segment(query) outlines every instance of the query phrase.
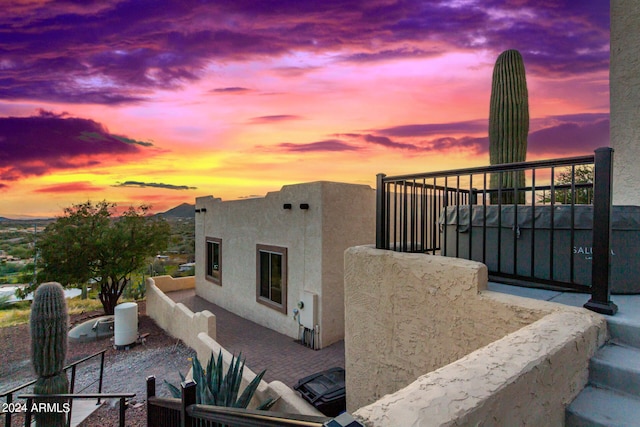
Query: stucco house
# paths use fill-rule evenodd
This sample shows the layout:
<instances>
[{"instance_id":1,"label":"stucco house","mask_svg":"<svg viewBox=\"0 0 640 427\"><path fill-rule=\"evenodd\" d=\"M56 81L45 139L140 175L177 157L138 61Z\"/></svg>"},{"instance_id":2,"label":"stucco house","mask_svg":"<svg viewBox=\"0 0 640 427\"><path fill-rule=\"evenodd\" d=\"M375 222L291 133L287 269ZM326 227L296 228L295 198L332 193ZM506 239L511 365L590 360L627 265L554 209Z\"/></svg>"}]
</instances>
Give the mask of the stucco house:
<instances>
[{"instance_id":1,"label":"stucco house","mask_svg":"<svg viewBox=\"0 0 640 427\"><path fill-rule=\"evenodd\" d=\"M351 246L374 243L375 239L375 191L368 186L333 182L313 182L284 186L280 191L267 193L266 197L227 201L209 196L196 198L196 294L236 314L296 339L300 339L309 346L318 349L329 345L344 338L344 295L343 252Z\"/></svg>"}]
</instances>

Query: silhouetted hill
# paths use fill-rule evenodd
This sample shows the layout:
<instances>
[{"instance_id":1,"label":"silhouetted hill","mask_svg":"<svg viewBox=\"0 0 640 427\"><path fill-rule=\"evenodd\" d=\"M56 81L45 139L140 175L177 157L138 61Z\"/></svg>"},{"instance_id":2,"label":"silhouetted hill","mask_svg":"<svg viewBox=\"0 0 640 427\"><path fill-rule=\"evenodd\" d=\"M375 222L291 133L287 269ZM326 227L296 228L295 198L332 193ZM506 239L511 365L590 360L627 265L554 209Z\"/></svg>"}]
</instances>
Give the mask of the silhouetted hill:
<instances>
[{"instance_id":1,"label":"silhouetted hill","mask_svg":"<svg viewBox=\"0 0 640 427\"><path fill-rule=\"evenodd\" d=\"M193 204L184 203L180 205L161 213L156 214L159 216L162 216L166 218L195 218L195 205Z\"/></svg>"},{"instance_id":2,"label":"silhouetted hill","mask_svg":"<svg viewBox=\"0 0 640 427\"><path fill-rule=\"evenodd\" d=\"M4 223L6 225L13 225L11 224L19 225L32 224L30 225L37 224L47 224L56 218L41 218L33 217L35 218L24 217L14 218L0 217L0 223Z\"/></svg>"}]
</instances>

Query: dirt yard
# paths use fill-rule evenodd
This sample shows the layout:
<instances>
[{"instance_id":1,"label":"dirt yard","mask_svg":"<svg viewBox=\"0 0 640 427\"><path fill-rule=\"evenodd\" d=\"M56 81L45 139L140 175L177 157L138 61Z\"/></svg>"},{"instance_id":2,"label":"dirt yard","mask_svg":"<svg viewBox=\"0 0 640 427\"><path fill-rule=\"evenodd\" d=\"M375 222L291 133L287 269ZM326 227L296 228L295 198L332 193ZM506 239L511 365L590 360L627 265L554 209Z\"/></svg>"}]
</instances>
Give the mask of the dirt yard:
<instances>
[{"instance_id":1,"label":"dirt yard","mask_svg":"<svg viewBox=\"0 0 640 427\"><path fill-rule=\"evenodd\" d=\"M146 314L145 301L139 302L139 334L149 334L143 344L137 345L128 350L114 350L111 339L106 339L85 343L68 343L67 364L106 349L103 393L136 393L136 397L131 400L126 415L126 426L146 426L146 378L151 375L156 375L156 390L158 396L170 396L163 380L176 384L180 381L178 371L186 374L191 365L189 358L195 356L195 352L180 341L167 335ZM2 344L0 370L0 393L36 378L30 363L30 344L29 325L25 324L11 327L0 328L0 340ZM118 413L117 400L104 404L80 425L81 427L100 426L116 426L118 422ZM88 387L84 392L97 393L98 383L91 384L98 378L99 357L90 363L80 365L77 371L75 393L81 393L83 388ZM92 318L101 316L103 312L98 311L70 316L70 325L73 326ZM12 424L19 425L17 418ZM4 423L3 416L0 425ZM31 392L26 389L23 393Z\"/></svg>"}]
</instances>

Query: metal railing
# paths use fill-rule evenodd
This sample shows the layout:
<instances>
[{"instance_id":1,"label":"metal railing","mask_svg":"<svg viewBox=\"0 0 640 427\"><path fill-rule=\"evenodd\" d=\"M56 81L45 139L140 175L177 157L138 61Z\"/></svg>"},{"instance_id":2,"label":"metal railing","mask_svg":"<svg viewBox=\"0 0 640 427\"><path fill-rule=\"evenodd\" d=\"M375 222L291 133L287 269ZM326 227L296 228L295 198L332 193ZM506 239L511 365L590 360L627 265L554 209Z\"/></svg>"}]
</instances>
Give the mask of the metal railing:
<instances>
[{"instance_id":1,"label":"metal railing","mask_svg":"<svg viewBox=\"0 0 640 427\"><path fill-rule=\"evenodd\" d=\"M591 294L592 298L584 307L605 314L615 314L617 307L610 300L609 279L612 167L613 149L600 147L593 155L541 161L526 162L388 177L383 174L377 174L376 225L376 245L378 249L436 254L476 260L486 264L491 276L516 283L535 283L549 287L575 290ZM593 256L589 267L577 266L574 252L577 236L583 237L587 232ZM576 218L587 215L592 219L592 232L576 229ZM586 170L594 173L587 179L576 171ZM515 182L514 187L504 187L502 182Z\"/></svg>"},{"instance_id":2,"label":"metal railing","mask_svg":"<svg viewBox=\"0 0 640 427\"><path fill-rule=\"evenodd\" d=\"M147 425L158 427L212 427L216 426L241 427L273 427L277 426L284 427L294 426L303 427L322 427L333 418L283 413L278 412L224 407L196 404L196 383L192 381L182 383L182 398L160 398L155 396L155 376L147 377Z\"/></svg>"},{"instance_id":3,"label":"metal railing","mask_svg":"<svg viewBox=\"0 0 640 427\"><path fill-rule=\"evenodd\" d=\"M76 361L64 367L63 369L66 374L69 369L71 370L70 390L73 395L75 392L76 374L77 366L99 356L100 356L100 367L98 379L85 386L82 390L79 390L80 393L88 388L92 385L98 382L98 393L102 393L105 354L106 349ZM33 385L38 381L36 379L11 389L0 394L0 398L4 398L8 408L13 402L13 397L15 393L28 387ZM5 414L5 427L11 427L12 411L7 411ZM70 426L71 412L69 414L67 425ZM73 410L72 401L70 403L70 411ZM100 398L98 398L98 405L100 402Z\"/></svg>"},{"instance_id":4,"label":"metal railing","mask_svg":"<svg viewBox=\"0 0 640 427\"><path fill-rule=\"evenodd\" d=\"M135 393L98 393L92 394L88 394L26 394L17 396L22 399L26 399L26 408L25 427L30 426L32 416L35 411L32 409L35 401L36 405L52 400L58 404L62 401L68 401L69 409L74 399L97 399L98 403L102 399L119 399L119 427L125 427L125 411L127 407L126 399L135 397ZM63 410L64 406L54 406L52 409L56 412L66 412L65 416L67 420L67 427L71 422L71 410L67 411ZM52 408L45 407L48 410Z\"/></svg>"}]
</instances>

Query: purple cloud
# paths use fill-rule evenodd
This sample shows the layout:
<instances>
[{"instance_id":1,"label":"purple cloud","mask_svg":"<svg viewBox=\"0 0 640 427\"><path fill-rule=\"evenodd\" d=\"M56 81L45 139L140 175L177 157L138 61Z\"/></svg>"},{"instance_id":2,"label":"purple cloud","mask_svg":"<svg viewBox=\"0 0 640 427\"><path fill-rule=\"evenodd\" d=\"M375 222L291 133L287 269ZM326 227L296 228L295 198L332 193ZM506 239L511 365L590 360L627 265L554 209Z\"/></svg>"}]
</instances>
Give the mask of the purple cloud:
<instances>
[{"instance_id":1,"label":"purple cloud","mask_svg":"<svg viewBox=\"0 0 640 427\"><path fill-rule=\"evenodd\" d=\"M528 138L528 143L527 152L538 156L548 154L555 156L564 156L572 154L591 154L596 148L610 146L609 119L603 119L592 122L583 124L573 123L565 123L547 128L531 133Z\"/></svg>"},{"instance_id":2,"label":"purple cloud","mask_svg":"<svg viewBox=\"0 0 640 427\"><path fill-rule=\"evenodd\" d=\"M448 137L438 138L428 142L427 146L428 151L444 152L455 151L468 151L477 154L488 154L488 137L475 138L466 136L458 138Z\"/></svg>"},{"instance_id":3,"label":"purple cloud","mask_svg":"<svg viewBox=\"0 0 640 427\"><path fill-rule=\"evenodd\" d=\"M281 143L276 146L282 150L288 152L329 152L352 151L356 151L360 149L357 146L351 145L340 140L333 139L327 140L309 143L296 144L292 143Z\"/></svg>"},{"instance_id":4,"label":"purple cloud","mask_svg":"<svg viewBox=\"0 0 640 427\"><path fill-rule=\"evenodd\" d=\"M346 62L374 62L408 58L419 58L432 57L441 55L446 52L442 49L435 49L428 51L416 48L408 49L410 48L400 48L398 49L392 49L374 52L370 53L366 52L360 52L344 56L340 59Z\"/></svg>"},{"instance_id":5,"label":"purple cloud","mask_svg":"<svg viewBox=\"0 0 640 427\"><path fill-rule=\"evenodd\" d=\"M30 99L77 103L122 104L149 100L153 89L174 89L202 77L209 64L215 61L251 61L293 53L337 52L336 61L374 62L407 57L418 58L455 50L489 50L496 56L505 49L516 48L522 52L529 73L565 76L606 70L608 66L609 2L600 0L540 2L536 0L505 2L501 0L471 0L460 6L448 1L398 2L367 2L352 0L331 0L320 2L239 0L232 2L204 2L192 0L111 0L103 2L6 3L0 18L0 97L7 100ZM290 67L287 72L302 72L305 67Z\"/></svg>"},{"instance_id":6,"label":"purple cloud","mask_svg":"<svg viewBox=\"0 0 640 427\"><path fill-rule=\"evenodd\" d=\"M610 114L608 113L580 113L576 114L556 115L551 116L547 116L536 120L545 121L551 120L553 121L568 122L585 124L586 123L592 123L603 120L609 120Z\"/></svg>"},{"instance_id":7,"label":"purple cloud","mask_svg":"<svg viewBox=\"0 0 640 427\"><path fill-rule=\"evenodd\" d=\"M439 135L453 133L478 132L487 131L488 125L488 119L486 120L478 120L459 122L424 124L413 124L397 126L389 128L380 129L375 132L385 135L400 137L422 136Z\"/></svg>"},{"instance_id":8,"label":"purple cloud","mask_svg":"<svg viewBox=\"0 0 640 427\"><path fill-rule=\"evenodd\" d=\"M141 153L142 147L148 147L151 143L138 141L122 136L110 134L103 125L93 120L69 117L64 113L59 115L41 110L39 116L23 117L0 117L0 181L14 181L26 176L43 175L53 170L81 168L107 163L113 158L135 157Z\"/></svg>"},{"instance_id":9,"label":"purple cloud","mask_svg":"<svg viewBox=\"0 0 640 427\"><path fill-rule=\"evenodd\" d=\"M412 124L377 130L380 135L344 133L338 136L353 138L383 146L392 149L401 149L413 152L441 152L464 151L482 155L487 154L487 164L489 143L488 136L479 137L470 135L459 137L445 136L450 133L460 134L466 132L474 134L480 133L487 134L488 120L483 119L474 121L429 124ZM609 145L609 113L581 113L575 114L549 116L533 120L537 129L528 135L528 154L537 158L551 158L577 154L588 154L593 152L596 148ZM418 140L425 136L437 136L433 139ZM387 136L394 136L393 140Z\"/></svg>"},{"instance_id":10,"label":"purple cloud","mask_svg":"<svg viewBox=\"0 0 640 427\"><path fill-rule=\"evenodd\" d=\"M210 92L214 93L235 94L239 94L244 93L251 92L251 89L246 88L242 87L227 87L223 88L217 88L210 91Z\"/></svg>"},{"instance_id":11,"label":"purple cloud","mask_svg":"<svg viewBox=\"0 0 640 427\"><path fill-rule=\"evenodd\" d=\"M259 124L270 123L302 119L302 117L295 115L271 115L267 116L254 117L250 119L250 123L255 124Z\"/></svg>"},{"instance_id":12,"label":"purple cloud","mask_svg":"<svg viewBox=\"0 0 640 427\"><path fill-rule=\"evenodd\" d=\"M403 143L393 141L389 138L385 136L377 136L368 134L363 136L364 141L389 148L396 149L410 150L411 151L421 150L421 148L413 144Z\"/></svg>"},{"instance_id":13,"label":"purple cloud","mask_svg":"<svg viewBox=\"0 0 640 427\"><path fill-rule=\"evenodd\" d=\"M134 181L126 181L112 186L115 187L124 187L147 188L145 187L160 188L174 190L193 190L198 188L184 185L178 185L159 183L146 182Z\"/></svg>"},{"instance_id":14,"label":"purple cloud","mask_svg":"<svg viewBox=\"0 0 640 427\"><path fill-rule=\"evenodd\" d=\"M309 143L281 143L276 147L285 152L325 152L358 151L366 150L369 145L379 146L389 150L403 151L408 156L420 155L424 153L438 153L445 156L454 153L464 153L476 155L486 155L486 164L489 164L489 140L487 135L488 119L461 122L406 125L382 129L375 134L365 134L350 132L334 134L332 139ZM552 158L578 154L589 154L596 148L609 145L609 115L605 113L582 113L577 114L550 116L534 120L539 130L530 133L528 137L528 153L531 158ZM472 134L464 136L447 136L448 133L464 134L464 130ZM266 150L272 147L258 147ZM424 140L425 136L434 138ZM485 135L477 136L478 132Z\"/></svg>"}]
</instances>

